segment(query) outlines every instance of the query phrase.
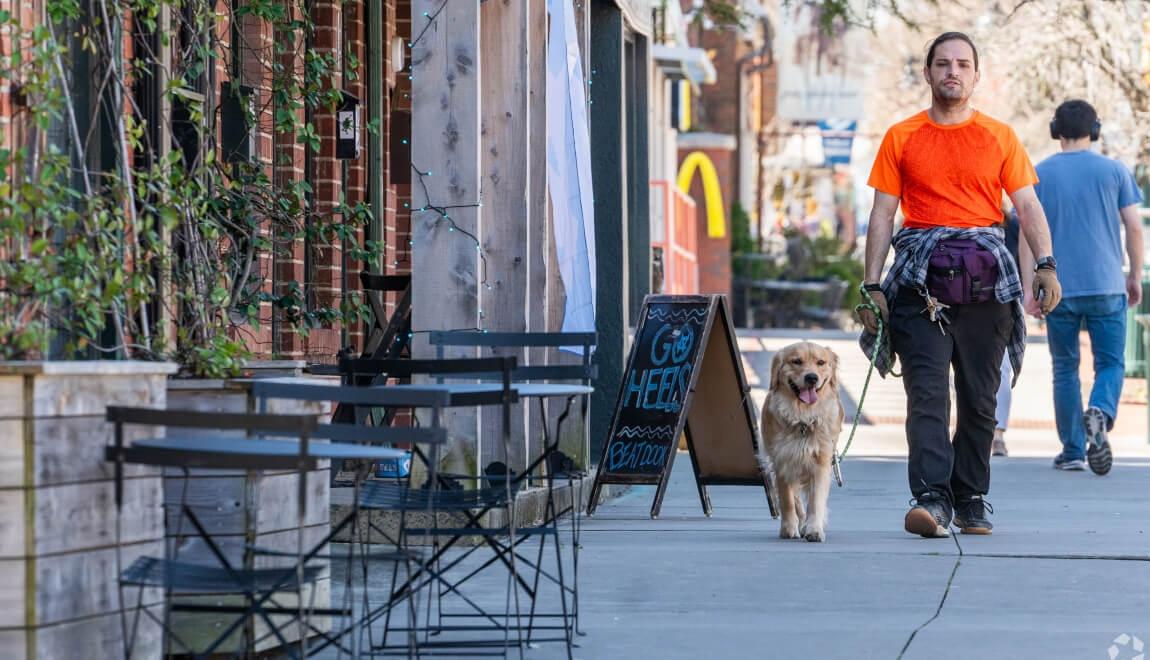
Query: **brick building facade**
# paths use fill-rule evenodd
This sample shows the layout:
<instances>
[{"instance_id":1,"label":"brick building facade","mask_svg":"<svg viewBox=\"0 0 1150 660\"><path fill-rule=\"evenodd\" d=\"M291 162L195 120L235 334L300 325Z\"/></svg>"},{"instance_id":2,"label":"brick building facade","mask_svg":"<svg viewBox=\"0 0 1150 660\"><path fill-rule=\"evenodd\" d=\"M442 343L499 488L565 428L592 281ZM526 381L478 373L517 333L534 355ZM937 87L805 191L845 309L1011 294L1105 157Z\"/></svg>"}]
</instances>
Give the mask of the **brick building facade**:
<instances>
[{"instance_id":1,"label":"brick building facade","mask_svg":"<svg viewBox=\"0 0 1150 660\"><path fill-rule=\"evenodd\" d=\"M703 187L697 177L692 184L691 195L699 209L698 248L700 292L731 294L731 210L737 202L747 214L755 234L766 202L762 156L772 150L777 87L768 26L764 18L746 15L743 27L717 26L707 27L697 21L688 32L691 44L708 52L716 72L716 82L702 87L693 104L692 132L679 135L679 161L694 151L701 151L709 157L716 171L722 192L726 231L721 239L708 236Z\"/></svg>"},{"instance_id":2,"label":"brick building facade","mask_svg":"<svg viewBox=\"0 0 1150 660\"><path fill-rule=\"evenodd\" d=\"M373 219L354 239L361 247L368 238L386 245L376 264L367 265L346 257L339 241L298 238L287 244L280 230L265 222L260 234L281 246L278 255L263 249L254 267L266 293L285 293L288 281L299 283L304 300L310 307L339 307L346 294L352 302L359 302L359 271L366 269L392 274L410 273L410 177L407 146L410 135L410 78L411 0L319 0L310 4L314 31L305 44L292 44L299 34L276 34L270 22L248 13L238 26L231 25L239 0L218 0L212 41L218 51L197 90L213 117L217 144L221 135L222 108L229 85L238 84L250 89L257 107L257 125L248 132L251 158L278 188L305 182L310 186L308 217L339 221L341 201L350 207L363 203L371 209ZM300 76L306 63L302 54L308 48L337 62L330 84L360 100L362 150L357 158L342 161L336 157L336 113L318 107L311 116L298 109L299 119L311 122L320 140L317 150L274 128L273 63ZM363 324L342 328L338 322L322 324L305 335L297 333L263 301L258 329L239 321L233 331L257 357L306 358L331 362L340 346L362 346ZM0 148L11 148L29 141L29 122L23 119L20 80L0 80ZM124 62L158 48L156 36L165 32L162 26L148 33L127 10L122 10ZM42 23L46 4L41 0L0 0L0 9L29 31ZM126 110L155 125L172 124L172 115L148 117L147 112L171 113L171 106L124 103ZM8 58L27 44L13 43L13 31L0 28L0 57ZM70 94L94 94L98 80L76 73ZM139 78L129 81L133 95L150 82ZM72 34L73 43L66 45L66 58L80 57ZM173 43L188 38L175 29L170 36ZM175 337L175 327L159 328L154 331ZM303 3L284 3L290 11L300 12ZM175 150L185 138L169 136ZM78 90L83 83L93 86L93 90ZM158 85L151 93L159 97Z\"/></svg>"}]
</instances>

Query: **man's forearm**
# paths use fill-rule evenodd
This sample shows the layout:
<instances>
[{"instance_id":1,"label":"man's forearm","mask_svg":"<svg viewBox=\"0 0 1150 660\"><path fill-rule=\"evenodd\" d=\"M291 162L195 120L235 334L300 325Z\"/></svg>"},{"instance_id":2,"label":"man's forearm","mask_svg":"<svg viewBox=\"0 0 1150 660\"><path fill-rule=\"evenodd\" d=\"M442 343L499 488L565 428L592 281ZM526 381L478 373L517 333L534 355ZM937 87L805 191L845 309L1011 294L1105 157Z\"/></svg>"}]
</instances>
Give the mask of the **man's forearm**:
<instances>
[{"instance_id":1,"label":"man's forearm","mask_svg":"<svg viewBox=\"0 0 1150 660\"><path fill-rule=\"evenodd\" d=\"M1017 208L1019 217L1020 228L1031 252L1035 259L1053 254L1051 237L1047 220L1041 205L1036 198L1024 203ZM1034 263L1019 263L1020 269L1025 270L1033 269Z\"/></svg>"},{"instance_id":2,"label":"man's forearm","mask_svg":"<svg viewBox=\"0 0 1150 660\"><path fill-rule=\"evenodd\" d=\"M1019 248L1019 261L1018 265L1024 292L1031 291L1034 277L1034 269L1035 259L1027 241L1020 241Z\"/></svg>"},{"instance_id":3,"label":"man's forearm","mask_svg":"<svg viewBox=\"0 0 1150 660\"><path fill-rule=\"evenodd\" d=\"M1144 251L1142 223L1136 207L1128 207L1121 210L1121 214L1126 233L1126 248L1131 274L1141 274L1144 264L1143 259Z\"/></svg>"},{"instance_id":4,"label":"man's forearm","mask_svg":"<svg viewBox=\"0 0 1150 660\"><path fill-rule=\"evenodd\" d=\"M864 282L874 283L879 282L890 246L893 228L893 219L883 212L876 208L871 213L868 226L865 259Z\"/></svg>"},{"instance_id":5,"label":"man's forearm","mask_svg":"<svg viewBox=\"0 0 1150 660\"><path fill-rule=\"evenodd\" d=\"M1130 272L1134 274L1140 274L1144 268L1143 255L1144 255L1142 231L1140 227L1135 233L1138 235L1133 240L1128 232L1127 238L1127 250L1130 266Z\"/></svg>"}]
</instances>

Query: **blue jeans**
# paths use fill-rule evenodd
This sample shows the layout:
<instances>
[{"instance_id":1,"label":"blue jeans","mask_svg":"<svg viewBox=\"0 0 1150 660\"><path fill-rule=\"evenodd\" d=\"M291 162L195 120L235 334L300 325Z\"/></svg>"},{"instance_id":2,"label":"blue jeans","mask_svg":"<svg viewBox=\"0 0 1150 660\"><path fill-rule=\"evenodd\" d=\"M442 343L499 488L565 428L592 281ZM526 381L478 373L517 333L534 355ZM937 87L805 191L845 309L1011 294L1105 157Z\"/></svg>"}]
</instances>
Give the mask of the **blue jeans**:
<instances>
[{"instance_id":1,"label":"blue jeans","mask_svg":"<svg viewBox=\"0 0 1150 660\"><path fill-rule=\"evenodd\" d=\"M1067 297L1047 317L1047 338L1053 366L1053 391L1057 431L1062 444L1064 457L1071 459L1085 458L1085 437L1079 368L1080 361L1079 338L1081 328L1084 324L1090 338L1095 377L1088 405L1100 409L1112 424L1116 416L1118 402L1124 378L1124 359L1126 324L1126 296L1122 294Z\"/></svg>"}]
</instances>

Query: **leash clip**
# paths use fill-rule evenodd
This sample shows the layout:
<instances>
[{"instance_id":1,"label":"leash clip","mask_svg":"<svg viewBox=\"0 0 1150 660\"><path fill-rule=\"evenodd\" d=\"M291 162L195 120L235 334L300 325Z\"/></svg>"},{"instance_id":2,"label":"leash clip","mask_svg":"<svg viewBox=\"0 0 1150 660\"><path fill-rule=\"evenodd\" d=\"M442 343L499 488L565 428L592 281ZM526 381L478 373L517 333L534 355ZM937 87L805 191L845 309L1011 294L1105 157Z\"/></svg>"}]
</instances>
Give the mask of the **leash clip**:
<instances>
[{"instance_id":1,"label":"leash clip","mask_svg":"<svg viewBox=\"0 0 1150 660\"><path fill-rule=\"evenodd\" d=\"M836 450L832 462L832 467L834 476L838 486L843 488L844 482L841 467L841 457Z\"/></svg>"}]
</instances>

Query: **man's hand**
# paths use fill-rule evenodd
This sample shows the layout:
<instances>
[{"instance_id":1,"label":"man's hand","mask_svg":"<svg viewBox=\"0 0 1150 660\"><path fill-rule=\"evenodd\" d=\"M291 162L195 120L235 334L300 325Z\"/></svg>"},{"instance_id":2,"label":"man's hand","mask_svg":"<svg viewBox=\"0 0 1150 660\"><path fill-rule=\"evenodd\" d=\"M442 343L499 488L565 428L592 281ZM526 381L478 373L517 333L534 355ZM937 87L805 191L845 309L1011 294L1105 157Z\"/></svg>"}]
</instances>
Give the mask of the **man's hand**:
<instances>
[{"instance_id":1,"label":"man's hand","mask_svg":"<svg viewBox=\"0 0 1150 660\"><path fill-rule=\"evenodd\" d=\"M1047 315L1058 305L1062 296L1061 287L1054 269L1046 268L1039 268L1034 274L1033 293L1042 315Z\"/></svg>"},{"instance_id":2,"label":"man's hand","mask_svg":"<svg viewBox=\"0 0 1150 660\"><path fill-rule=\"evenodd\" d=\"M1141 282L1139 273L1131 272L1126 277L1126 290L1128 297L1128 307L1135 307L1140 304L1142 296Z\"/></svg>"},{"instance_id":3,"label":"man's hand","mask_svg":"<svg viewBox=\"0 0 1150 660\"><path fill-rule=\"evenodd\" d=\"M868 292L874 304L878 309L883 323L884 328L888 328L889 314L889 309L887 301L884 294L880 291ZM865 307L859 310L859 317L865 328L868 333L877 335L878 331L878 320L873 311L869 307Z\"/></svg>"},{"instance_id":4,"label":"man's hand","mask_svg":"<svg viewBox=\"0 0 1150 660\"><path fill-rule=\"evenodd\" d=\"M1037 318L1042 318L1042 312L1036 299L1030 296L1023 296L1023 305L1025 313Z\"/></svg>"}]
</instances>

